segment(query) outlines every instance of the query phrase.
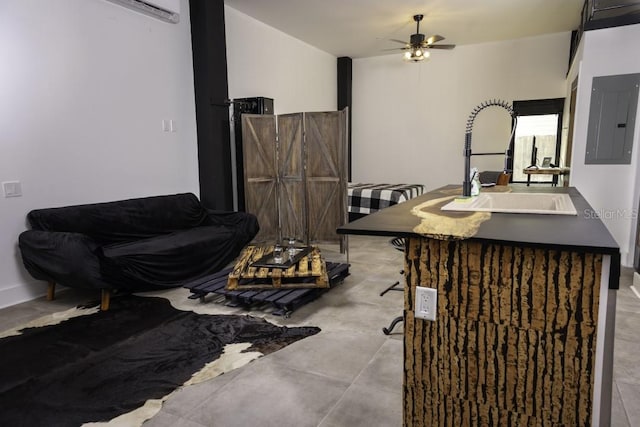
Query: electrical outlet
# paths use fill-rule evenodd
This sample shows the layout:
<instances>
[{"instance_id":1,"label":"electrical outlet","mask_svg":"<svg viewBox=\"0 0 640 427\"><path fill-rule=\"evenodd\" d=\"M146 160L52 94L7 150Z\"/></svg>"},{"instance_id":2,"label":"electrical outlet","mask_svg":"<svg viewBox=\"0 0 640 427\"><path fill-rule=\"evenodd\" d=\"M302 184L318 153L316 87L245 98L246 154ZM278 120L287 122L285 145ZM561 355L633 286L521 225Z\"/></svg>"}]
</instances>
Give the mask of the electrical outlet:
<instances>
[{"instance_id":1,"label":"electrical outlet","mask_svg":"<svg viewBox=\"0 0 640 427\"><path fill-rule=\"evenodd\" d=\"M432 288L422 287L416 287L415 300L415 312L414 314L416 318L421 318L427 320L434 321L436 320L437 300L437 290Z\"/></svg>"}]
</instances>

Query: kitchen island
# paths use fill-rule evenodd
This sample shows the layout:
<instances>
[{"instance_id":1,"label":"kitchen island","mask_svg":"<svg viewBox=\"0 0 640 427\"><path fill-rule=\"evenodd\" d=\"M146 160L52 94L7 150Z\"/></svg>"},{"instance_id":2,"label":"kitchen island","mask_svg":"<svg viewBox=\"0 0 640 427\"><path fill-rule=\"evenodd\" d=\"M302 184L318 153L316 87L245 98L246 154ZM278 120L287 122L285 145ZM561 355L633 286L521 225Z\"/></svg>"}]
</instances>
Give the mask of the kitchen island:
<instances>
[{"instance_id":1,"label":"kitchen island","mask_svg":"<svg viewBox=\"0 0 640 427\"><path fill-rule=\"evenodd\" d=\"M585 426L605 426L610 424L616 293L619 278L620 256L618 245L586 201L575 188L496 188L492 191L543 192L569 193L578 215L552 215L440 211L441 207L462 193L460 186L446 186L340 227L337 231L342 234L397 236L405 238L405 270L403 419L405 426L548 425ZM436 321L429 321L414 317L416 286L437 289Z\"/></svg>"}]
</instances>

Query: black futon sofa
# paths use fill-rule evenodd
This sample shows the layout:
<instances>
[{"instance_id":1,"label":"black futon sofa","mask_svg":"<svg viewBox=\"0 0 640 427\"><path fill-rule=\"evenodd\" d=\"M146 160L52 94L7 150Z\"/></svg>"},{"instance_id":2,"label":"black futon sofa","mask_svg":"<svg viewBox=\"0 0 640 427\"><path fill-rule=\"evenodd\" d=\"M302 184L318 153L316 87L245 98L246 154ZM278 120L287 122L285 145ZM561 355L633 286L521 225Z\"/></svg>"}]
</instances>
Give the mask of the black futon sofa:
<instances>
[{"instance_id":1,"label":"black futon sofa","mask_svg":"<svg viewBox=\"0 0 640 427\"><path fill-rule=\"evenodd\" d=\"M108 309L111 290L142 291L180 286L187 281L221 270L239 254L242 248L254 238L259 229L256 217L249 213L213 211L205 209L193 193L180 194L132 199L112 202L33 210L27 216L31 229L19 235L19 246L25 268L34 278L49 281L48 299L54 299L55 283L74 288L90 288L102 290L102 310Z\"/></svg>"}]
</instances>

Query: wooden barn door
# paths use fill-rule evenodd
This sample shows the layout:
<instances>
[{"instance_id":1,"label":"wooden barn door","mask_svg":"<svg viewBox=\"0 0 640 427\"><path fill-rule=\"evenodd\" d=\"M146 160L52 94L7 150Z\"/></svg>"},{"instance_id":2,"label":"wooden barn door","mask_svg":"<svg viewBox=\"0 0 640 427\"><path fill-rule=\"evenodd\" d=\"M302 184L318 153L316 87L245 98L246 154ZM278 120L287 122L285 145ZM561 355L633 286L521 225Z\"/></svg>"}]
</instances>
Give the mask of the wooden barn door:
<instances>
[{"instance_id":1,"label":"wooden barn door","mask_svg":"<svg viewBox=\"0 0 640 427\"><path fill-rule=\"evenodd\" d=\"M278 201L280 215L281 237L294 237L304 242L308 240L305 195L305 177L303 151L303 113L296 113L278 116L278 170L279 174Z\"/></svg>"},{"instance_id":2,"label":"wooden barn door","mask_svg":"<svg viewBox=\"0 0 640 427\"><path fill-rule=\"evenodd\" d=\"M341 250L344 245L344 239L336 233L336 228L347 222L346 141L346 110L334 112L313 112L304 114L305 142L305 153L307 192L308 232L310 241L322 243L341 243Z\"/></svg>"},{"instance_id":3,"label":"wooden barn door","mask_svg":"<svg viewBox=\"0 0 640 427\"><path fill-rule=\"evenodd\" d=\"M266 242L272 244L279 240L279 221L277 203L277 176L278 178L276 147L276 116L243 114L242 119L243 151L245 195L245 211L256 215L261 229L253 241L260 242Z\"/></svg>"}]
</instances>

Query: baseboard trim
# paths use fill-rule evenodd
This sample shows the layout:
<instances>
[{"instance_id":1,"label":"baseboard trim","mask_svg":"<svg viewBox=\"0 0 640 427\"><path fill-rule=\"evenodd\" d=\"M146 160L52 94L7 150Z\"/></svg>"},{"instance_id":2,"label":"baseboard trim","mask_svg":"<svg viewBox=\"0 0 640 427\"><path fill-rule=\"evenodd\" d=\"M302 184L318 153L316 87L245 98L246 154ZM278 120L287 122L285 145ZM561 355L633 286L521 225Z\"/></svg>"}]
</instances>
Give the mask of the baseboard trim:
<instances>
[{"instance_id":1,"label":"baseboard trim","mask_svg":"<svg viewBox=\"0 0 640 427\"><path fill-rule=\"evenodd\" d=\"M17 284L0 290L0 309L35 299L44 296L47 290L46 282L29 282L31 283Z\"/></svg>"}]
</instances>

